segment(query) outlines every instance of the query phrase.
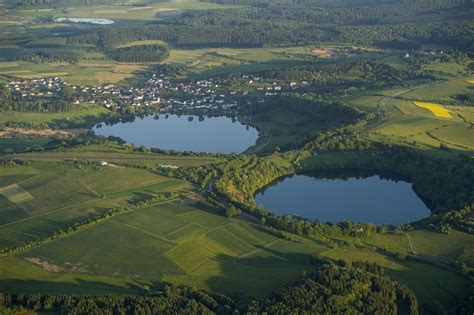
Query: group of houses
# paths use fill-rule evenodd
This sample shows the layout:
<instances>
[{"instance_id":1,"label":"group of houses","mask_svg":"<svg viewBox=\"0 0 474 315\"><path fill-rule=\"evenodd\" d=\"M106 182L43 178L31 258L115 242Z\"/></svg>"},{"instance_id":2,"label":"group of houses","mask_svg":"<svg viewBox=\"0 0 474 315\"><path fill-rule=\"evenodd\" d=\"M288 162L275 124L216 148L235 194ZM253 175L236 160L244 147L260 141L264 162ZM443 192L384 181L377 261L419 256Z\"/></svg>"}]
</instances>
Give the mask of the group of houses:
<instances>
[{"instance_id":1,"label":"group of houses","mask_svg":"<svg viewBox=\"0 0 474 315\"><path fill-rule=\"evenodd\" d=\"M201 80L184 82L174 80L162 74L153 74L141 87L134 87L119 85L99 85L95 86L73 85L58 77L18 80L9 82L7 86L18 96L31 98L38 97L64 97L66 86L71 100L77 104L84 103L100 104L111 110L117 110L124 106L139 107L159 106L161 111L168 111L198 109L220 110L227 111L237 107L239 96L245 96L251 93L261 98L260 102L264 102L263 97L278 95L290 90L309 85L307 81L282 83L274 82L269 82L257 76L245 75L233 79L219 78L209 78Z\"/></svg>"}]
</instances>

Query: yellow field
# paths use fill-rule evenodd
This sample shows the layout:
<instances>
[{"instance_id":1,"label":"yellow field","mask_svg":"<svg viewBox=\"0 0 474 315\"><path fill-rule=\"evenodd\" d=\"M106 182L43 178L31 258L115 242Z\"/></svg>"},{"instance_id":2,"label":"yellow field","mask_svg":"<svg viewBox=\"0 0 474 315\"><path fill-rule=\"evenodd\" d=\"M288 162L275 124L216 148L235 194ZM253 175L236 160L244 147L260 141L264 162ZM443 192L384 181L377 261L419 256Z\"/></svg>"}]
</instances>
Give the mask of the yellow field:
<instances>
[{"instance_id":1,"label":"yellow field","mask_svg":"<svg viewBox=\"0 0 474 315\"><path fill-rule=\"evenodd\" d=\"M33 199L33 196L27 191L22 188L18 185L17 184L14 184L0 188L0 193L12 202L15 203L21 203Z\"/></svg>"},{"instance_id":2,"label":"yellow field","mask_svg":"<svg viewBox=\"0 0 474 315\"><path fill-rule=\"evenodd\" d=\"M419 102L415 101L414 103L416 106L424 108L430 110L436 117L445 118L452 118L452 117L448 110L441 105L440 104L424 102Z\"/></svg>"},{"instance_id":3,"label":"yellow field","mask_svg":"<svg viewBox=\"0 0 474 315\"><path fill-rule=\"evenodd\" d=\"M473 84L474 84L474 80L469 80L466 82Z\"/></svg>"}]
</instances>

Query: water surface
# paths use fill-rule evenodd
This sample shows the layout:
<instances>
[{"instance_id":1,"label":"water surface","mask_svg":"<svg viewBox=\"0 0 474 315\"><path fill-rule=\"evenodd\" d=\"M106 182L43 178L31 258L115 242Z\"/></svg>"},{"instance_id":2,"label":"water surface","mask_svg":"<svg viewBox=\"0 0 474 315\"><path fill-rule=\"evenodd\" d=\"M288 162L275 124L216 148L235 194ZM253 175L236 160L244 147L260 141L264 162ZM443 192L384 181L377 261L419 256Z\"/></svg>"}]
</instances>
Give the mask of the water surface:
<instances>
[{"instance_id":1,"label":"water surface","mask_svg":"<svg viewBox=\"0 0 474 315\"><path fill-rule=\"evenodd\" d=\"M412 189L412 184L405 181L391 179L374 175L359 177L350 177L345 179L337 178L325 178L303 175L296 175L278 181L255 196L257 204L261 205L267 210L279 215L291 214L310 219L335 223L345 220L362 223L367 223L400 225L412 222L430 216L430 211Z\"/></svg>"},{"instance_id":2,"label":"water surface","mask_svg":"<svg viewBox=\"0 0 474 315\"><path fill-rule=\"evenodd\" d=\"M144 146L169 150L202 152L213 153L239 153L244 151L255 144L259 132L254 128L227 117L211 117L205 118L196 116L180 115L162 115L158 116L147 116L143 118L137 118L132 122L123 122L111 125L97 126L93 129L96 134L104 136L117 136L129 143L139 146L144 145Z\"/></svg>"}]
</instances>

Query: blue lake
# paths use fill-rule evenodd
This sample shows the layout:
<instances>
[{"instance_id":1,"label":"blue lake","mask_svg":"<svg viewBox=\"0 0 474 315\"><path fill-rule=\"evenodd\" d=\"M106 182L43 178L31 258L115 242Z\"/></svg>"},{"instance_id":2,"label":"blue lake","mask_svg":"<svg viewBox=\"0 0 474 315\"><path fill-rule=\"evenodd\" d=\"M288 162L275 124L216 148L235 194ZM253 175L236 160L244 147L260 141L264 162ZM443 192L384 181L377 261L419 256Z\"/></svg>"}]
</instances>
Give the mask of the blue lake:
<instances>
[{"instance_id":1,"label":"blue lake","mask_svg":"<svg viewBox=\"0 0 474 315\"><path fill-rule=\"evenodd\" d=\"M254 128L243 124L233 119L226 117L203 117L184 115L162 115L158 116L148 116L141 118L137 117L133 122L122 122L111 125L99 125L93 128L94 132L98 135L107 136L116 136L136 146L143 146L169 150L203 152L212 153L240 153L244 151L255 144L258 137L258 131Z\"/></svg>"},{"instance_id":2,"label":"blue lake","mask_svg":"<svg viewBox=\"0 0 474 315\"><path fill-rule=\"evenodd\" d=\"M430 211L412 189L412 184L405 181L391 179L374 175L344 178L328 178L303 175L297 175L281 179L257 194L255 197L257 204L278 215L284 215L288 214L310 219L335 223L345 220L362 223L389 224L400 226L426 217L430 215Z\"/></svg>"}]
</instances>

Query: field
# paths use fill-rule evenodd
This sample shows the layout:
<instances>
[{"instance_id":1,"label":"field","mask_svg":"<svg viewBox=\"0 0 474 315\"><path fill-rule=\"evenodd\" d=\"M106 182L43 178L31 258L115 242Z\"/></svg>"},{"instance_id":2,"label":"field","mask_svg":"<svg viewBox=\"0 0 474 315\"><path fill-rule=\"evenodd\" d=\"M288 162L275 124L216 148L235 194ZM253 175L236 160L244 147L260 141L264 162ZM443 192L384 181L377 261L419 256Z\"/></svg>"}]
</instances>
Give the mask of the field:
<instances>
[{"instance_id":1,"label":"field","mask_svg":"<svg viewBox=\"0 0 474 315\"><path fill-rule=\"evenodd\" d=\"M90 121L95 120L97 116L109 112L104 107L96 106L90 107L88 106L83 109L76 110L71 112L45 113L35 112L17 112L9 111L3 112L0 116L0 127L3 127L6 122L22 122L30 124L34 126L42 125L47 127L49 123L56 123L59 121L73 121L79 124L90 124Z\"/></svg>"},{"instance_id":2,"label":"field","mask_svg":"<svg viewBox=\"0 0 474 315\"><path fill-rule=\"evenodd\" d=\"M0 201L7 206L2 209L2 216L0 224L0 247L5 248L46 236L59 229L70 226L74 223L99 215L114 207L122 207L154 196L158 193L182 191L189 191L193 188L188 184L177 180L165 178L143 170L109 166L103 167L85 165L78 167L71 164L48 161L33 163L29 166L2 167L2 173L0 180L3 197Z\"/></svg>"},{"instance_id":3,"label":"field","mask_svg":"<svg viewBox=\"0 0 474 315\"><path fill-rule=\"evenodd\" d=\"M455 154L462 153L470 155L474 147L472 140L474 136L474 131L472 127L474 120L474 112L471 106L439 105L437 101L442 101L448 104L454 100L449 95L469 93L469 88L465 80L457 77L453 78L449 77L447 80L439 81L434 83L418 85L407 89L398 89L384 90L377 93L347 98L348 102L361 109L372 111L384 111L385 119L380 123L372 125L367 128L368 135L373 139L390 139L390 141L428 151L435 155L440 153L435 151L442 145L446 146Z\"/></svg>"},{"instance_id":4,"label":"field","mask_svg":"<svg viewBox=\"0 0 474 315\"><path fill-rule=\"evenodd\" d=\"M100 53L99 56L94 55L93 59L86 57L75 64L65 63L58 63L36 64L23 61L19 61L15 63L5 62L0 62L0 75L16 77L26 79L58 76L73 84L95 85L108 84L113 84L131 78L140 71L145 69L146 65L133 63L133 64L120 63L105 59Z\"/></svg>"},{"instance_id":5,"label":"field","mask_svg":"<svg viewBox=\"0 0 474 315\"><path fill-rule=\"evenodd\" d=\"M420 107L423 108L427 109L432 112L434 116L442 118L452 118L452 117L448 110L441 105L440 104L423 102L414 102L415 105Z\"/></svg>"}]
</instances>

